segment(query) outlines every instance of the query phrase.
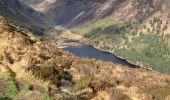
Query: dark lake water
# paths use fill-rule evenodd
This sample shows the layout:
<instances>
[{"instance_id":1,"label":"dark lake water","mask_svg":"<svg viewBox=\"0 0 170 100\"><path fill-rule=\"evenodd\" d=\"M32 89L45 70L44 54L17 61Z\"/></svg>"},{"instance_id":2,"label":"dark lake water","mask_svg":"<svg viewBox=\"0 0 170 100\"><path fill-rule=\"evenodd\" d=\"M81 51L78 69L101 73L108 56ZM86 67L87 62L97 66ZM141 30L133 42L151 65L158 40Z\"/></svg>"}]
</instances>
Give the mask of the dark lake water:
<instances>
[{"instance_id":1,"label":"dark lake water","mask_svg":"<svg viewBox=\"0 0 170 100\"><path fill-rule=\"evenodd\" d=\"M138 67L138 66L128 63L126 60L122 59L121 59L117 57L113 54L107 52L101 51L97 49L94 48L94 47L87 45L82 45L84 46L71 47L67 47L63 49L67 51L68 51L76 55L77 56L85 58L94 58L100 60L109 61L115 63L122 64L120 65L125 65L129 67L134 68Z\"/></svg>"},{"instance_id":2,"label":"dark lake water","mask_svg":"<svg viewBox=\"0 0 170 100\"><path fill-rule=\"evenodd\" d=\"M82 46L72 46L64 48L65 51L68 51L76 55L77 56L85 58L94 58L98 60L108 61L110 62L117 63L123 65L125 65L132 68L137 68L138 66L131 64L125 60L123 59L118 58L118 57L113 54L107 52L101 51L89 45L84 45ZM40 36L44 35L44 33L39 31L34 30L30 30L35 34ZM69 41L64 41L67 42L72 42L71 40L67 40ZM73 42L77 42L78 41L73 41Z\"/></svg>"}]
</instances>

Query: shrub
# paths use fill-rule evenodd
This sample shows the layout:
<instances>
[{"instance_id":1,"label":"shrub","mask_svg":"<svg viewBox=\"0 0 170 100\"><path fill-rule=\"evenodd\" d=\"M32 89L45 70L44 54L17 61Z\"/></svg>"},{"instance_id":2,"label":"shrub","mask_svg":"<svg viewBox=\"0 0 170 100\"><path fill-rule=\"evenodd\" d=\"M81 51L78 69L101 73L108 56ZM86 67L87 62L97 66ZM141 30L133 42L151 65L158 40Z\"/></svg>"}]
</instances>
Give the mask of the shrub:
<instances>
[{"instance_id":1,"label":"shrub","mask_svg":"<svg viewBox=\"0 0 170 100\"><path fill-rule=\"evenodd\" d=\"M45 81L49 81L53 84L56 84L58 87L60 84L60 82L63 77L64 73L61 69L60 71L60 68L56 69L58 68L55 68L55 66L47 66L49 67L43 66L32 66L31 68L32 74L36 77Z\"/></svg>"}]
</instances>

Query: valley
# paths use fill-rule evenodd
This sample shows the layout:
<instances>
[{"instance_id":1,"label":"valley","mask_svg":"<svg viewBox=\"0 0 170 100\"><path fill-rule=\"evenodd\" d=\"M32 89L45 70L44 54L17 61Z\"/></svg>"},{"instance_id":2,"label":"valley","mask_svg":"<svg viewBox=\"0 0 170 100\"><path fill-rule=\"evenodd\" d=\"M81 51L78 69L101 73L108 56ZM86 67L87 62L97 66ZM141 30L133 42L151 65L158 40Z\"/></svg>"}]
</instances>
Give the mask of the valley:
<instances>
[{"instance_id":1,"label":"valley","mask_svg":"<svg viewBox=\"0 0 170 100\"><path fill-rule=\"evenodd\" d=\"M107 22L109 18L106 19L102 21L102 20L91 25L87 26L84 28L79 27L79 28L71 30L73 31L71 32L82 35L88 39L87 44L89 44L93 46L98 49L115 54L120 57L122 57L132 63L142 67L152 68L159 71L163 73L169 73L169 65L170 45L169 47L170 40L168 30L167 32L168 28L167 22L163 22L162 19L158 18L159 17L154 17L154 18L150 20L150 24L148 25L147 25L143 23L132 24L128 24L121 22L110 22L114 24L109 25L109 23Z\"/></svg>"},{"instance_id":2,"label":"valley","mask_svg":"<svg viewBox=\"0 0 170 100\"><path fill-rule=\"evenodd\" d=\"M0 3L0 100L83 100L170 100L170 15L170 4L169 0L1 0Z\"/></svg>"},{"instance_id":3,"label":"valley","mask_svg":"<svg viewBox=\"0 0 170 100\"><path fill-rule=\"evenodd\" d=\"M39 2L35 5L33 5L33 8L38 11L38 5L43 5L43 2L48 2L49 6L42 6L42 8L46 10L40 10L46 17L49 22L53 22L54 25L59 25L66 28L71 31L71 33L77 34L82 36L86 40L82 42L89 45L91 45L100 50L104 51L109 52L129 61L130 62L139 66L148 68L153 69L159 71L163 73L170 73L169 62L169 38L170 28L167 26L170 26L169 22L170 16L169 6L170 2L167 0L108 0L97 0L93 1L89 0L88 1L84 0L73 0L69 1L65 0L54 0L50 1L46 0L42 0ZM31 4L34 0L25 4ZM152 43L149 43L148 40L153 40ZM77 43L73 45L80 46ZM160 47L156 45L159 43ZM143 42L137 42L141 40ZM156 54L159 52L161 54ZM158 42L155 44L153 43Z\"/></svg>"},{"instance_id":4,"label":"valley","mask_svg":"<svg viewBox=\"0 0 170 100\"><path fill-rule=\"evenodd\" d=\"M7 99L27 99L28 97L32 99L46 100L57 99L57 100L64 99L74 99L97 100L101 99L108 100L112 99L115 100L133 100L137 99L142 100L151 100L154 98L163 98L168 100L170 92L169 90L170 82L170 76L155 71L142 68L131 68L124 65L93 59L89 59L77 57L70 53L58 48L54 46L49 42L45 40L41 37L35 35L25 29L18 26L8 21L4 18L0 16L0 43L1 41L0 50L0 80L1 78L0 85L0 97L2 100Z\"/></svg>"},{"instance_id":5,"label":"valley","mask_svg":"<svg viewBox=\"0 0 170 100\"><path fill-rule=\"evenodd\" d=\"M57 39L47 39L50 40L54 40L54 44L59 46L57 47L62 48L69 46L82 46L82 44L90 45L97 49L102 51L109 52L116 55L121 58L126 59L127 61L139 66L147 68L152 69L168 74L170 73L169 60L169 55L170 50L169 41L169 35L170 31L169 27L169 4L170 4L168 0L120 0L122 1L116 0L105 1L101 0L92 1L78 0L79 1L73 0L69 1L65 0L42 0L37 2L33 5L35 1L31 0L23 3L30 5L37 11L43 13L46 18L47 22L53 22L52 24L56 26L61 26L65 28L75 35L65 35L61 32L63 36L59 35ZM46 35L54 38L58 36L55 35L55 31L50 33L47 29ZM48 3L45 7L44 2ZM42 9L39 8L41 4ZM67 43L71 40L72 42Z\"/></svg>"}]
</instances>

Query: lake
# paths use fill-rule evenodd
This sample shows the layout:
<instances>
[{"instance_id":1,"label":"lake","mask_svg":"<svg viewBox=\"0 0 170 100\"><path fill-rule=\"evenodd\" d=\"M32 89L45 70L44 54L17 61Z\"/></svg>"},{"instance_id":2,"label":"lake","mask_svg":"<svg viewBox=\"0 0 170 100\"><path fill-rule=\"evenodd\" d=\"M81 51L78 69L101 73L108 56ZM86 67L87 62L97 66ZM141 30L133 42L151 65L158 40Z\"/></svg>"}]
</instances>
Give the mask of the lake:
<instances>
[{"instance_id":1,"label":"lake","mask_svg":"<svg viewBox=\"0 0 170 100\"><path fill-rule=\"evenodd\" d=\"M82 46L73 46L64 48L65 51L68 51L76 55L77 56L85 58L94 58L100 60L107 61L120 64L123 65L133 68L137 68L138 66L131 64L125 60L123 59L118 58L118 57L113 54L107 52L101 51L89 45L84 45Z\"/></svg>"}]
</instances>

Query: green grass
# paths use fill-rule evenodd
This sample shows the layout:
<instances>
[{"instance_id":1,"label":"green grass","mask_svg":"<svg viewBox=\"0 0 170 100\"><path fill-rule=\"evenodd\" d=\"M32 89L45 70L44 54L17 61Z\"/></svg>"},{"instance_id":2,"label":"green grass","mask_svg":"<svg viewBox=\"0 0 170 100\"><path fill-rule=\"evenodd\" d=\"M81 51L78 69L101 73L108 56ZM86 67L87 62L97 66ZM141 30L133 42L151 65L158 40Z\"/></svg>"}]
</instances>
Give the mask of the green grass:
<instances>
[{"instance_id":1,"label":"green grass","mask_svg":"<svg viewBox=\"0 0 170 100\"><path fill-rule=\"evenodd\" d=\"M29 88L32 86L26 81L24 80L20 80L22 81L24 86L22 90L20 92L17 87L16 82L13 76L12 76L7 72L0 72L0 76L7 82L7 90L5 94L0 93L0 99L6 100L17 99L19 97L23 97L27 95L29 93L35 90ZM51 98L48 93L44 88L43 90L39 91L43 99L44 100L51 100Z\"/></svg>"},{"instance_id":2,"label":"green grass","mask_svg":"<svg viewBox=\"0 0 170 100\"><path fill-rule=\"evenodd\" d=\"M122 21L117 21L110 17L107 17L105 18L85 26L79 27L75 29L72 29L72 33L74 33L82 35L89 40L86 42L88 43L103 50L106 50L111 51L119 46L119 44L123 43L128 40L129 33L131 26L131 24L120 22Z\"/></svg>"},{"instance_id":3,"label":"green grass","mask_svg":"<svg viewBox=\"0 0 170 100\"><path fill-rule=\"evenodd\" d=\"M121 21L115 20L111 17L107 17L103 19L101 19L99 20L93 23L92 23L82 26L72 29L72 33L78 34L83 36L89 40L86 42L92 45L103 50L112 51L116 48L118 48L120 44L123 44L128 41L128 37L132 35L130 32L133 26L134 27L140 27L140 24L137 23L132 25L132 24L127 22L127 23Z\"/></svg>"},{"instance_id":4,"label":"green grass","mask_svg":"<svg viewBox=\"0 0 170 100\"><path fill-rule=\"evenodd\" d=\"M5 93L6 94L1 97L8 97L12 98L16 96L18 93L19 92L16 86L16 84L15 80L9 73L5 72L4 73L0 73L1 77L7 82L7 92Z\"/></svg>"},{"instance_id":5,"label":"green grass","mask_svg":"<svg viewBox=\"0 0 170 100\"><path fill-rule=\"evenodd\" d=\"M84 35L90 32L95 29L101 28L102 30L109 26L113 25L113 23L117 22L110 17L106 17L106 18L99 20L93 23L89 24L79 27L74 28L70 31L72 31L72 33L81 34L79 35Z\"/></svg>"}]
</instances>

